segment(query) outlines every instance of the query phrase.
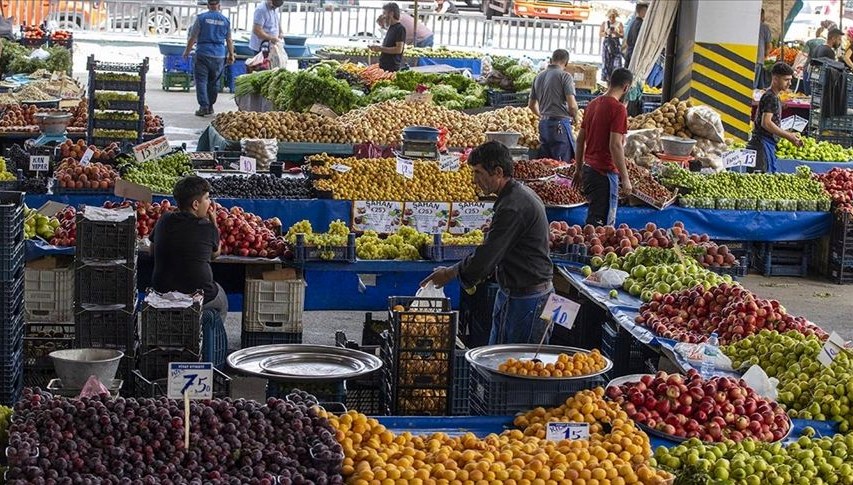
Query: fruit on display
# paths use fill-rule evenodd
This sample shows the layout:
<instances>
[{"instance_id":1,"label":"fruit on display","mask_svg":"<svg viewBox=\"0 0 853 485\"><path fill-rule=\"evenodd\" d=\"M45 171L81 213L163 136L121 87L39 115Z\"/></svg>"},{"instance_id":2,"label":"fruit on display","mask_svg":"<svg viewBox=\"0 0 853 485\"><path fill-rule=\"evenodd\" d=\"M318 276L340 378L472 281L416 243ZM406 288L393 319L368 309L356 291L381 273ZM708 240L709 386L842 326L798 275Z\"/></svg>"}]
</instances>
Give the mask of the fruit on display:
<instances>
[{"instance_id":1,"label":"fruit on display","mask_svg":"<svg viewBox=\"0 0 853 485\"><path fill-rule=\"evenodd\" d=\"M97 109L110 109L110 103L115 101L122 102L138 102L139 98L138 94L132 92L102 91L98 90L95 94L95 101Z\"/></svg>"},{"instance_id":2,"label":"fruit on display","mask_svg":"<svg viewBox=\"0 0 853 485\"><path fill-rule=\"evenodd\" d=\"M76 211L73 206L68 206L55 216L59 221L59 226L54 229L54 237L50 239L50 244L56 246L63 247L76 246Z\"/></svg>"},{"instance_id":3,"label":"fruit on display","mask_svg":"<svg viewBox=\"0 0 853 485\"><path fill-rule=\"evenodd\" d=\"M65 129L69 132L84 133L88 127L88 102L86 98L82 98L72 112L72 119L67 128Z\"/></svg>"},{"instance_id":4,"label":"fruit on display","mask_svg":"<svg viewBox=\"0 0 853 485\"><path fill-rule=\"evenodd\" d=\"M10 128L14 127L18 132L17 128L33 127L37 124L35 120L35 115L39 109L34 105L24 105L11 105L6 107L0 120L0 128ZM33 132L38 132L37 126Z\"/></svg>"},{"instance_id":5,"label":"fruit on display","mask_svg":"<svg viewBox=\"0 0 853 485\"><path fill-rule=\"evenodd\" d=\"M572 186L570 180L561 179L556 180L534 181L525 182L525 184L533 190L546 206L561 206L582 204L586 202L586 198L576 189Z\"/></svg>"},{"instance_id":6,"label":"fruit on display","mask_svg":"<svg viewBox=\"0 0 853 485\"><path fill-rule=\"evenodd\" d=\"M630 419L666 434L682 438L696 438L705 442L720 442L726 440L738 442L748 438L760 441L771 442L779 441L789 433L791 423L783 408L775 402L759 396L741 380L728 377L713 377L705 381L696 369L691 369L686 376L659 371L656 375L644 375L638 380L607 388L606 396L620 404Z\"/></svg>"},{"instance_id":7,"label":"fruit on display","mask_svg":"<svg viewBox=\"0 0 853 485\"><path fill-rule=\"evenodd\" d=\"M92 136L95 138L129 140L136 140L138 137L136 131L128 130L113 129L95 128Z\"/></svg>"},{"instance_id":8,"label":"fruit on display","mask_svg":"<svg viewBox=\"0 0 853 485\"><path fill-rule=\"evenodd\" d=\"M23 26L21 33L23 38L26 39L38 40L45 39L47 36L46 32L39 26L31 25Z\"/></svg>"},{"instance_id":9,"label":"fruit on display","mask_svg":"<svg viewBox=\"0 0 853 485\"><path fill-rule=\"evenodd\" d=\"M140 78L139 74L133 73L110 72L98 71L95 74L95 81L129 82L139 82Z\"/></svg>"},{"instance_id":10,"label":"fruit on display","mask_svg":"<svg viewBox=\"0 0 853 485\"><path fill-rule=\"evenodd\" d=\"M93 117L98 120L104 120L127 121L134 122L139 120L139 116L138 113L127 111L105 110L96 110Z\"/></svg>"},{"instance_id":11,"label":"fruit on display","mask_svg":"<svg viewBox=\"0 0 853 485\"><path fill-rule=\"evenodd\" d=\"M313 113L298 113L286 111L275 111L262 113L256 112L237 111L218 113L211 124L224 138L231 140L239 140L245 138L275 138L283 142L336 143L351 143L351 136L348 128L335 120Z\"/></svg>"},{"instance_id":12,"label":"fruit on display","mask_svg":"<svg viewBox=\"0 0 853 485\"><path fill-rule=\"evenodd\" d=\"M806 136L801 137L803 144L800 148L796 146L786 139L780 139L778 143L776 154L778 158L785 159L811 161L838 162L847 162L853 160L853 148L846 148L839 144L833 143L826 141L817 141L816 139Z\"/></svg>"},{"instance_id":13,"label":"fruit on display","mask_svg":"<svg viewBox=\"0 0 853 485\"><path fill-rule=\"evenodd\" d=\"M0 157L0 182L4 182L15 181L18 177L8 169L7 164L5 158Z\"/></svg>"},{"instance_id":14,"label":"fruit on display","mask_svg":"<svg viewBox=\"0 0 853 485\"><path fill-rule=\"evenodd\" d=\"M18 183L18 190L19 190L28 194L46 194L48 191L48 187L49 179L45 177L26 177Z\"/></svg>"},{"instance_id":15,"label":"fruit on display","mask_svg":"<svg viewBox=\"0 0 853 485\"><path fill-rule=\"evenodd\" d=\"M131 476L141 483L234 483L262 485L276 483L325 483L331 485L343 485L341 473L342 447L335 439L336 430L330 426L321 408L274 398L261 402L242 399L217 399L189 402L189 447L184 446L185 418L183 402L165 398L153 399L111 398L105 394L77 400L54 396L25 388L22 400L14 406L15 420L9 427L9 468L6 478L10 483L48 483L74 480L70 476L80 476L93 483L118 483Z\"/></svg>"},{"instance_id":16,"label":"fruit on display","mask_svg":"<svg viewBox=\"0 0 853 485\"><path fill-rule=\"evenodd\" d=\"M278 218L263 220L258 216L245 211L239 207L233 207L227 209L214 202L214 208L221 241L220 249L222 255L230 255L243 257L276 258L292 259L293 254L285 240L280 236L281 224Z\"/></svg>"},{"instance_id":17,"label":"fruit on display","mask_svg":"<svg viewBox=\"0 0 853 485\"><path fill-rule=\"evenodd\" d=\"M252 199L311 199L313 194L310 182L304 177L288 177L280 178L267 175L255 175L247 176L229 175L210 179L211 189L211 196Z\"/></svg>"},{"instance_id":18,"label":"fruit on display","mask_svg":"<svg viewBox=\"0 0 853 485\"><path fill-rule=\"evenodd\" d=\"M149 236L156 224L162 214L176 210L169 200L164 199L159 202L148 203L146 202L135 202L125 201L118 203L107 201L103 206L108 209L115 209L131 207L136 211L136 215L137 237L141 239Z\"/></svg>"},{"instance_id":19,"label":"fruit on display","mask_svg":"<svg viewBox=\"0 0 853 485\"><path fill-rule=\"evenodd\" d=\"M792 330L785 332L765 329L720 349L724 354L730 358L734 369L740 369L748 365L760 365L769 377L777 377L791 365L795 364L808 367L816 358L823 344L817 336L807 336L799 332Z\"/></svg>"},{"instance_id":20,"label":"fruit on display","mask_svg":"<svg viewBox=\"0 0 853 485\"><path fill-rule=\"evenodd\" d=\"M284 237L287 242L293 245L296 244L298 234L305 234L305 246L330 247L335 247L346 246L348 237L350 233L348 225L343 221L336 219L330 223L326 233L315 233L310 222L306 220L299 221L289 228Z\"/></svg>"},{"instance_id":21,"label":"fruit on display","mask_svg":"<svg viewBox=\"0 0 853 485\"><path fill-rule=\"evenodd\" d=\"M571 355L562 353L557 356L556 362L552 363L535 362L531 359L517 359L511 358L499 365L497 369L501 372L522 376L537 377L553 377L558 378L587 376L598 372L606 367L607 362L598 349L594 349L589 352L578 352Z\"/></svg>"},{"instance_id":22,"label":"fruit on display","mask_svg":"<svg viewBox=\"0 0 853 485\"><path fill-rule=\"evenodd\" d=\"M193 173L193 166L188 155L182 149L178 151L153 159L142 162L133 161L122 167L122 178L127 181L148 187L154 194L172 194L175 185L183 176Z\"/></svg>"},{"instance_id":23,"label":"fruit on display","mask_svg":"<svg viewBox=\"0 0 853 485\"><path fill-rule=\"evenodd\" d=\"M24 209L24 237L27 239L33 239L37 237L47 241L49 241L54 237L56 229L60 226L60 220L56 217L51 217L38 213L37 210L28 208L25 204Z\"/></svg>"},{"instance_id":24,"label":"fruit on display","mask_svg":"<svg viewBox=\"0 0 853 485\"><path fill-rule=\"evenodd\" d=\"M483 112L474 116L482 127L482 132L517 132L521 134L519 141L519 145L533 149L539 148L539 117L526 107L517 107L509 106L490 111ZM469 146L476 146L486 140L484 140Z\"/></svg>"},{"instance_id":25,"label":"fruit on display","mask_svg":"<svg viewBox=\"0 0 853 485\"><path fill-rule=\"evenodd\" d=\"M815 335L822 339L826 339L827 333L804 318L791 316L776 300L761 299L740 286L725 283L709 288L698 286L667 294L655 293L651 301L642 305L636 323L653 330L657 335L683 342L704 343L710 334L716 332L721 345L728 345L764 329L781 331L795 330L806 335Z\"/></svg>"},{"instance_id":26,"label":"fruit on display","mask_svg":"<svg viewBox=\"0 0 853 485\"><path fill-rule=\"evenodd\" d=\"M102 149L92 145L87 146L84 139L78 139L76 143L68 139L59 145L60 155L63 159L68 158L72 158L79 161L89 148L94 152L90 161L97 162L103 162L107 164L112 164L116 158L120 153L120 149L117 143L111 143Z\"/></svg>"},{"instance_id":27,"label":"fruit on display","mask_svg":"<svg viewBox=\"0 0 853 485\"><path fill-rule=\"evenodd\" d=\"M115 181L118 177L118 173L111 167L98 162L90 163L84 166L78 161L72 158L64 158L55 171L54 176L60 187L66 189L75 189L106 190L114 188Z\"/></svg>"},{"instance_id":28,"label":"fruit on display","mask_svg":"<svg viewBox=\"0 0 853 485\"><path fill-rule=\"evenodd\" d=\"M657 205L662 205L668 202L674 198L676 194L657 181L650 171L646 168L640 166L627 159L626 163L634 193L643 195L649 198Z\"/></svg>"},{"instance_id":29,"label":"fruit on display","mask_svg":"<svg viewBox=\"0 0 853 485\"><path fill-rule=\"evenodd\" d=\"M684 101L680 101L675 97L652 112L640 115L629 119L629 130L634 130L655 128L659 128L663 130L664 134L678 136L684 138L692 138L692 135L687 125L686 115L689 108L692 107L692 101L688 100Z\"/></svg>"},{"instance_id":30,"label":"fruit on display","mask_svg":"<svg viewBox=\"0 0 853 485\"><path fill-rule=\"evenodd\" d=\"M450 246L471 245L479 245L483 244L485 236L481 229L476 229L463 234L452 234L447 232L443 232L441 238L442 245Z\"/></svg>"},{"instance_id":31,"label":"fruit on display","mask_svg":"<svg viewBox=\"0 0 853 485\"><path fill-rule=\"evenodd\" d=\"M149 134L161 134L164 130L164 123L162 118L160 115L156 115L151 112L146 104L144 114L144 133Z\"/></svg>"},{"instance_id":32,"label":"fruit on display","mask_svg":"<svg viewBox=\"0 0 853 485\"><path fill-rule=\"evenodd\" d=\"M462 164L458 171L441 171L437 161L416 160L414 164L414 178L408 179L396 172L396 158L379 159L334 158L324 154L309 156L306 161L311 167L312 173L322 174L331 178L314 181L314 188L323 191L331 191L333 199L352 200L438 201L451 202L476 201L477 197L474 189L472 172L467 164ZM337 164L346 166L351 169L343 173L331 168Z\"/></svg>"},{"instance_id":33,"label":"fruit on display","mask_svg":"<svg viewBox=\"0 0 853 485\"><path fill-rule=\"evenodd\" d=\"M478 59L482 57L482 53L474 51L470 51L450 49L446 47L431 47L425 48L411 47L407 47L405 54L408 57L447 58ZM371 57L376 58L377 54L364 47L325 46L323 49L324 53L342 56Z\"/></svg>"},{"instance_id":34,"label":"fruit on display","mask_svg":"<svg viewBox=\"0 0 853 485\"><path fill-rule=\"evenodd\" d=\"M838 168L836 167L825 173L815 175L816 179L821 182L831 198L836 210L843 212L853 212L853 170Z\"/></svg>"},{"instance_id":35,"label":"fruit on display","mask_svg":"<svg viewBox=\"0 0 853 485\"><path fill-rule=\"evenodd\" d=\"M72 40L73 36L72 32L65 30L54 30L51 34L50 39L55 42L60 42Z\"/></svg>"},{"instance_id":36,"label":"fruit on display","mask_svg":"<svg viewBox=\"0 0 853 485\"><path fill-rule=\"evenodd\" d=\"M555 169L566 164L560 161L549 159L535 159L533 160L519 160L514 163L513 173L513 177L520 180L530 180L550 177L555 174Z\"/></svg>"},{"instance_id":37,"label":"fruit on display","mask_svg":"<svg viewBox=\"0 0 853 485\"><path fill-rule=\"evenodd\" d=\"M403 226L395 233L382 238L374 231L366 231L356 239L356 254L359 259L368 260L420 260L423 247L431 242L431 236L407 226Z\"/></svg>"}]
</instances>

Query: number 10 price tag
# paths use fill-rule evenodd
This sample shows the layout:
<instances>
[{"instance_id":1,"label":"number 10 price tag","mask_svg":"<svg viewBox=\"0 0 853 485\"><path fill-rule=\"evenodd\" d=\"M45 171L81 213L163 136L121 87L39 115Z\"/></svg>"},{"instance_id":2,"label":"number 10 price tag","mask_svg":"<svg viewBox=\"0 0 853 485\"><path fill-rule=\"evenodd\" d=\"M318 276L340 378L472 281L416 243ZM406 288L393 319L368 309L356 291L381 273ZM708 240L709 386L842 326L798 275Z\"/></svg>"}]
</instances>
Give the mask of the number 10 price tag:
<instances>
[{"instance_id":1,"label":"number 10 price tag","mask_svg":"<svg viewBox=\"0 0 853 485\"><path fill-rule=\"evenodd\" d=\"M580 307L579 304L571 300L555 294L551 294L546 304L540 317L545 320L551 321L568 329L572 328Z\"/></svg>"}]
</instances>

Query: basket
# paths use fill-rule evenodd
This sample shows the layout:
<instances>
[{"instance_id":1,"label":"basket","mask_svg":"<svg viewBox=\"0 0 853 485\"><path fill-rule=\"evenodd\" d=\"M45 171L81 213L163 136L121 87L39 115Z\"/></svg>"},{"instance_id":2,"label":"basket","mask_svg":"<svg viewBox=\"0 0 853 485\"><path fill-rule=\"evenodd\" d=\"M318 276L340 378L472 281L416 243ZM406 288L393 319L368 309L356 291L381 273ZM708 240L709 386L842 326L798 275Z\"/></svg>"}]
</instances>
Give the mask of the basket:
<instances>
[{"instance_id":1,"label":"basket","mask_svg":"<svg viewBox=\"0 0 853 485\"><path fill-rule=\"evenodd\" d=\"M244 300L244 305L242 329L249 332L270 332L301 333L305 291L305 283L303 279L293 280L270 281L257 279L247 279Z\"/></svg>"},{"instance_id":2,"label":"basket","mask_svg":"<svg viewBox=\"0 0 853 485\"><path fill-rule=\"evenodd\" d=\"M121 222L95 221L86 219L83 215L78 213L77 218L77 232L75 256L76 260L92 260L125 261L129 264L135 264L137 245L136 214Z\"/></svg>"},{"instance_id":3,"label":"basket","mask_svg":"<svg viewBox=\"0 0 853 485\"><path fill-rule=\"evenodd\" d=\"M196 299L191 306L184 308L157 308L143 301L141 312L141 345L145 347L182 347L196 353L200 352L202 339L201 324L202 315L201 308L202 302Z\"/></svg>"},{"instance_id":4,"label":"basket","mask_svg":"<svg viewBox=\"0 0 853 485\"><path fill-rule=\"evenodd\" d=\"M73 311L74 293L74 267L70 267L42 270L25 268L24 275L25 282L24 297L24 302L27 320L35 322L66 322L73 321L74 315Z\"/></svg>"},{"instance_id":5,"label":"basket","mask_svg":"<svg viewBox=\"0 0 853 485\"><path fill-rule=\"evenodd\" d=\"M136 267L110 263L91 262L77 266L74 273L75 283L75 304L77 308L84 308L89 305L102 306L120 305L127 310L131 310L135 307L137 298L136 283Z\"/></svg>"},{"instance_id":6,"label":"basket","mask_svg":"<svg viewBox=\"0 0 853 485\"><path fill-rule=\"evenodd\" d=\"M77 310L75 317L75 347L82 348L110 348L124 351L135 348L136 328L136 314L132 311L117 309L92 309L88 310Z\"/></svg>"}]
</instances>

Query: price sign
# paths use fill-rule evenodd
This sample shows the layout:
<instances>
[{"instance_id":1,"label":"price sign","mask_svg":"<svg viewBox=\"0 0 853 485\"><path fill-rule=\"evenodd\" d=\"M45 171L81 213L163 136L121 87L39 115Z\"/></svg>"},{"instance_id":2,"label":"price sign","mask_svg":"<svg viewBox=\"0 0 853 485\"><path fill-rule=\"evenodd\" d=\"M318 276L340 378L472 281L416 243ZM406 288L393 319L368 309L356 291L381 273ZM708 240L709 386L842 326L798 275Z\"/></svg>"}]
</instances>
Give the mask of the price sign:
<instances>
[{"instance_id":1,"label":"price sign","mask_svg":"<svg viewBox=\"0 0 853 485\"><path fill-rule=\"evenodd\" d=\"M839 353L844 352L845 343L842 337L835 332L833 332L828 339L818 356L817 360L826 367L829 367Z\"/></svg>"},{"instance_id":2,"label":"price sign","mask_svg":"<svg viewBox=\"0 0 853 485\"><path fill-rule=\"evenodd\" d=\"M780 128L786 131L788 131L792 130L794 123L795 117L796 115L792 116L790 116L785 118L781 120L780 124Z\"/></svg>"},{"instance_id":3,"label":"price sign","mask_svg":"<svg viewBox=\"0 0 853 485\"><path fill-rule=\"evenodd\" d=\"M183 399L185 396L190 399L213 399L213 368L212 363L200 362L186 363L170 362L168 376L168 397L171 399Z\"/></svg>"},{"instance_id":4,"label":"price sign","mask_svg":"<svg viewBox=\"0 0 853 485\"><path fill-rule=\"evenodd\" d=\"M739 167L755 167L756 163L756 151L749 149L742 149L740 150L735 150L722 153L722 159L723 163L726 168Z\"/></svg>"},{"instance_id":5,"label":"price sign","mask_svg":"<svg viewBox=\"0 0 853 485\"><path fill-rule=\"evenodd\" d=\"M461 202L452 204L450 213L449 232L453 234L464 234L477 229L486 230L490 225L494 211L492 202Z\"/></svg>"},{"instance_id":6,"label":"price sign","mask_svg":"<svg viewBox=\"0 0 853 485\"><path fill-rule=\"evenodd\" d=\"M458 171L460 167L460 161L458 155L441 155L440 159L439 164L440 171L444 172L453 171Z\"/></svg>"},{"instance_id":7,"label":"price sign","mask_svg":"<svg viewBox=\"0 0 853 485\"><path fill-rule=\"evenodd\" d=\"M550 441L575 440L588 440L590 436L589 427L589 423L583 422L550 422L546 434L546 439Z\"/></svg>"},{"instance_id":8,"label":"price sign","mask_svg":"<svg viewBox=\"0 0 853 485\"><path fill-rule=\"evenodd\" d=\"M388 234L396 232L402 223L403 203L394 201L354 201L353 205L352 228L356 231L362 231L373 230L381 234L383 233Z\"/></svg>"},{"instance_id":9,"label":"price sign","mask_svg":"<svg viewBox=\"0 0 853 485\"><path fill-rule=\"evenodd\" d=\"M157 138L140 144L133 148L134 155L138 162L144 162L144 161L159 157L169 152L171 148L167 139L164 135Z\"/></svg>"},{"instance_id":10,"label":"price sign","mask_svg":"<svg viewBox=\"0 0 853 485\"><path fill-rule=\"evenodd\" d=\"M255 158L246 156L240 156L239 161L239 169L240 171L252 174L256 173L256 165L257 163Z\"/></svg>"},{"instance_id":11,"label":"price sign","mask_svg":"<svg viewBox=\"0 0 853 485\"><path fill-rule=\"evenodd\" d=\"M433 234L446 231L448 227L451 204L447 202L406 202L404 207L403 218L403 224L426 234Z\"/></svg>"},{"instance_id":12,"label":"price sign","mask_svg":"<svg viewBox=\"0 0 853 485\"><path fill-rule=\"evenodd\" d=\"M31 155L29 162L29 170L38 172L41 171L45 171L49 170L49 165L50 157L46 155Z\"/></svg>"},{"instance_id":13,"label":"price sign","mask_svg":"<svg viewBox=\"0 0 853 485\"><path fill-rule=\"evenodd\" d=\"M414 164L413 160L408 159L397 156L396 159L396 172L409 179L413 179L414 175Z\"/></svg>"},{"instance_id":14,"label":"price sign","mask_svg":"<svg viewBox=\"0 0 853 485\"><path fill-rule=\"evenodd\" d=\"M578 303L553 293L549 298L540 317L545 320L547 320L571 330L580 307Z\"/></svg>"},{"instance_id":15,"label":"price sign","mask_svg":"<svg viewBox=\"0 0 853 485\"><path fill-rule=\"evenodd\" d=\"M89 164L91 159L94 155L94 150L90 148L88 148L81 158L80 163L81 165L86 166Z\"/></svg>"},{"instance_id":16,"label":"price sign","mask_svg":"<svg viewBox=\"0 0 853 485\"><path fill-rule=\"evenodd\" d=\"M338 163L331 165L331 169L341 173L346 173L351 170L351 167L343 164Z\"/></svg>"},{"instance_id":17,"label":"price sign","mask_svg":"<svg viewBox=\"0 0 853 485\"><path fill-rule=\"evenodd\" d=\"M797 115L793 115L788 117L781 120L780 127L781 128L786 131L791 131L802 132L806 128L808 124L808 120L804 118Z\"/></svg>"}]
</instances>

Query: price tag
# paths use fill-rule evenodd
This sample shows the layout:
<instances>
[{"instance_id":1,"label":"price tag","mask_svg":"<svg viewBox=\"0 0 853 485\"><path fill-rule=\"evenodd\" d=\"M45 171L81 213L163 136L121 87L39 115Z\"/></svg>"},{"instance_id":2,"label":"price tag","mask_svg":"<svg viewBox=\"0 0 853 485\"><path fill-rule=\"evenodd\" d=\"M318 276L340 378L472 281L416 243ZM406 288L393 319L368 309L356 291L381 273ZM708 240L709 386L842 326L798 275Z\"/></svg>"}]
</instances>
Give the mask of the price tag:
<instances>
[{"instance_id":1,"label":"price tag","mask_svg":"<svg viewBox=\"0 0 853 485\"><path fill-rule=\"evenodd\" d=\"M453 234L464 234L477 229L486 230L490 225L494 211L492 202L462 202L458 203L453 203L451 207L449 225L449 232Z\"/></svg>"},{"instance_id":2,"label":"price tag","mask_svg":"<svg viewBox=\"0 0 853 485\"><path fill-rule=\"evenodd\" d=\"M38 172L41 171L45 171L49 170L49 165L50 157L46 155L31 155L29 163L29 170Z\"/></svg>"},{"instance_id":3,"label":"price tag","mask_svg":"<svg viewBox=\"0 0 853 485\"><path fill-rule=\"evenodd\" d=\"M396 160L396 172L409 179L414 179L414 161L409 159L403 158L397 155Z\"/></svg>"},{"instance_id":4,"label":"price tag","mask_svg":"<svg viewBox=\"0 0 853 485\"><path fill-rule=\"evenodd\" d=\"M80 163L81 165L86 166L89 164L91 159L94 155L94 150L90 148L88 148L81 158Z\"/></svg>"},{"instance_id":5,"label":"price tag","mask_svg":"<svg viewBox=\"0 0 853 485\"><path fill-rule=\"evenodd\" d=\"M817 360L826 367L829 367L839 353L845 351L844 349L845 343L842 337L835 332L833 332L828 339L818 356Z\"/></svg>"},{"instance_id":6,"label":"price tag","mask_svg":"<svg viewBox=\"0 0 853 485\"><path fill-rule=\"evenodd\" d=\"M167 139L164 135L154 139L140 144L133 148L134 155L138 162L144 162L144 161L159 157L169 152L171 148Z\"/></svg>"},{"instance_id":7,"label":"price tag","mask_svg":"<svg viewBox=\"0 0 853 485\"><path fill-rule=\"evenodd\" d=\"M185 395L190 399L213 399L213 368L212 363L200 362L188 363L170 362L168 376L168 397L171 399L183 399Z\"/></svg>"},{"instance_id":8,"label":"price tag","mask_svg":"<svg viewBox=\"0 0 853 485\"><path fill-rule=\"evenodd\" d=\"M708 175L716 173L716 171L714 168L710 167L704 167L700 169L699 173L702 174Z\"/></svg>"},{"instance_id":9,"label":"price tag","mask_svg":"<svg viewBox=\"0 0 853 485\"><path fill-rule=\"evenodd\" d=\"M801 133L808 125L808 120L804 118L794 114L794 121L792 126L792 130Z\"/></svg>"},{"instance_id":10,"label":"price tag","mask_svg":"<svg viewBox=\"0 0 853 485\"><path fill-rule=\"evenodd\" d=\"M550 441L575 440L588 440L590 436L589 427L589 423L573 422L552 422L548 424L548 428L546 432L546 439Z\"/></svg>"},{"instance_id":11,"label":"price tag","mask_svg":"<svg viewBox=\"0 0 853 485\"><path fill-rule=\"evenodd\" d=\"M440 159L439 164L440 171L444 172L453 171L458 171L460 167L460 160L458 155L441 155Z\"/></svg>"},{"instance_id":12,"label":"price tag","mask_svg":"<svg viewBox=\"0 0 853 485\"><path fill-rule=\"evenodd\" d=\"M343 164L338 163L331 165L331 169L341 173L346 173L351 170L351 167Z\"/></svg>"},{"instance_id":13,"label":"price tag","mask_svg":"<svg viewBox=\"0 0 853 485\"><path fill-rule=\"evenodd\" d=\"M403 216L403 225L411 227L422 233L433 234L446 231L448 227L451 204L447 202L406 202L404 207Z\"/></svg>"},{"instance_id":14,"label":"price tag","mask_svg":"<svg viewBox=\"0 0 853 485\"><path fill-rule=\"evenodd\" d=\"M252 157L244 156L240 156L239 161L239 169L240 171L252 174L256 173L256 159Z\"/></svg>"},{"instance_id":15,"label":"price tag","mask_svg":"<svg viewBox=\"0 0 853 485\"><path fill-rule=\"evenodd\" d=\"M579 304L571 300L558 295L554 292L549 298L540 317L545 320L551 321L568 329L572 328L580 306Z\"/></svg>"},{"instance_id":16,"label":"price tag","mask_svg":"<svg viewBox=\"0 0 853 485\"><path fill-rule=\"evenodd\" d=\"M756 163L756 151L751 149L741 149L739 150L728 151L722 153L722 157L723 163L726 168L739 167L755 167Z\"/></svg>"},{"instance_id":17,"label":"price tag","mask_svg":"<svg viewBox=\"0 0 853 485\"><path fill-rule=\"evenodd\" d=\"M362 231L373 230L381 234L388 234L396 232L402 223L403 207L403 203L394 201L353 201L352 228L356 231Z\"/></svg>"},{"instance_id":18,"label":"price tag","mask_svg":"<svg viewBox=\"0 0 853 485\"><path fill-rule=\"evenodd\" d=\"M796 115L794 115L786 118L782 119L780 124L780 128L786 131L789 131L793 129L795 119Z\"/></svg>"}]
</instances>

